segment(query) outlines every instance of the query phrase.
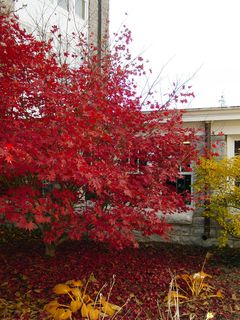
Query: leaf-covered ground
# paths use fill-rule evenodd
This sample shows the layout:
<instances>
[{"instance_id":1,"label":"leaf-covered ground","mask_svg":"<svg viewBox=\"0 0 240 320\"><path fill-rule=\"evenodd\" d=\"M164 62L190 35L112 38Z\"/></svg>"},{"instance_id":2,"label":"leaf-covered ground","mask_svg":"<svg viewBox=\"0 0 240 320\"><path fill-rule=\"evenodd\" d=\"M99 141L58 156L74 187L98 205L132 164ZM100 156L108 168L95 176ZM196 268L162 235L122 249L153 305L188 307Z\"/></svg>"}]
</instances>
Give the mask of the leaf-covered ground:
<instances>
[{"instance_id":1,"label":"leaf-covered ground","mask_svg":"<svg viewBox=\"0 0 240 320\"><path fill-rule=\"evenodd\" d=\"M106 282L110 283L114 274L116 282L111 293L110 301L122 305L130 297L130 301L119 319L126 319L153 320L158 319L157 301L162 301L167 292L172 273L180 274L188 272L193 273L200 271L207 250L202 248L163 244L143 246L139 249L129 249L118 251L87 242L69 242L62 245L57 250L56 257L49 259L44 256L44 246L38 241L25 240L2 243L0 247L0 263L1 267L0 280L0 318L9 320L44 319L43 306L53 298L52 288L55 284L64 282L71 279L86 279L93 273L98 282L99 288ZM202 320L207 311L211 311L216 314L214 319L240 319L240 250L223 250L211 249L213 256L206 266L205 271L213 276L210 283L217 289L222 289L223 299L211 299L197 303L191 302L182 306L183 319L189 319L189 313L197 314L197 319Z\"/></svg>"}]
</instances>

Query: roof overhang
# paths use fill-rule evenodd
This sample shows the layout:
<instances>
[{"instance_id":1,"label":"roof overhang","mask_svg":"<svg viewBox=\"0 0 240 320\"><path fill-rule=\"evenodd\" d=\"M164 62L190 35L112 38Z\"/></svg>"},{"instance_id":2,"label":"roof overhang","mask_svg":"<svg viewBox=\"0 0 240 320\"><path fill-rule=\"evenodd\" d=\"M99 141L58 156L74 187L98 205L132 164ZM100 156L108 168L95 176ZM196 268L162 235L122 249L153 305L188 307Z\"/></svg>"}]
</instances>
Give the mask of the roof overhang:
<instances>
[{"instance_id":1,"label":"roof overhang","mask_svg":"<svg viewBox=\"0 0 240 320\"><path fill-rule=\"evenodd\" d=\"M240 106L236 106L232 107L226 107L204 108L197 108L185 109L183 115L183 122L206 122L217 121L236 120L240 120Z\"/></svg>"}]
</instances>

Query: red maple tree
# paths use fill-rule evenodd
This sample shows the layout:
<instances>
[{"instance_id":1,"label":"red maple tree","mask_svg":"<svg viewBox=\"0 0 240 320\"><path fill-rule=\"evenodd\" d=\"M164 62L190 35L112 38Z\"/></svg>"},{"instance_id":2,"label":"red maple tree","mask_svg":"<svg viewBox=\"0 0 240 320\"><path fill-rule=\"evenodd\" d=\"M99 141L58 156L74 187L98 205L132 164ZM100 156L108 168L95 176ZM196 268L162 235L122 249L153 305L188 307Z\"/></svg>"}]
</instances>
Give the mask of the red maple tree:
<instances>
[{"instance_id":1,"label":"red maple tree","mask_svg":"<svg viewBox=\"0 0 240 320\"><path fill-rule=\"evenodd\" d=\"M133 78L142 74L143 67L141 59L125 64L129 59L129 52L125 48L132 37L126 29L121 35L125 43L116 45L111 53L105 53L98 62L99 55L89 55L86 45L81 48L82 64L76 69L66 63L59 65L50 40L47 44L23 32L15 18L0 17L0 89L1 93L0 114L0 216L2 224L10 222L18 227L30 230L37 229L41 231L44 241L49 244L56 244L66 236L72 239L81 239L85 233L94 240L108 242L120 248L136 243L133 230L141 231L145 235L155 234L164 235L169 228L166 222L157 216L158 212L166 213L185 209L184 197L173 190L167 181L176 181L180 165L184 167L195 157L195 135L192 130L183 128L180 111L155 104L153 112L143 113ZM185 144L185 140L192 141L190 145Z\"/></svg>"}]
</instances>

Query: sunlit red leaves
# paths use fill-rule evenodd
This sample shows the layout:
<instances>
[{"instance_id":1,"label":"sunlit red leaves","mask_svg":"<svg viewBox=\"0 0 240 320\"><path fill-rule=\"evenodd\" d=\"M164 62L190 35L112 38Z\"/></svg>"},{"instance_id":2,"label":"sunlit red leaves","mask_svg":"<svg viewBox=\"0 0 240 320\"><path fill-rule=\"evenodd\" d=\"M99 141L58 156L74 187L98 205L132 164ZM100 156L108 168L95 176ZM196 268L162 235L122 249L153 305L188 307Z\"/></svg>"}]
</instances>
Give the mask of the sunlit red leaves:
<instances>
[{"instance_id":1,"label":"sunlit red leaves","mask_svg":"<svg viewBox=\"0 0 240 320\"><path fill-rule=\"evenodd\" d=\"M102 55L101 65L97 55L89 56L87 47L81 39L83 56L81 67L73 69L67 64L59 65L51 49L51 43L40 42L23 32L14 18L7 19L0 17L1 46L0 85L2 102L0 108L0 159L1 179L0 214L5 222L16 223L19 227L29 229L40 227L45 243L57 242L62 237L67 235L72 239L80 239L86 232L92 239L109 242L114 246L120 248L130 245L137 245L131 230L139 230L146 235L153 233L162 235L168 231L169 226L155 216L158 211L171 212L185 208L184 198L167 187L167 181L176 179L180 165L183 166L195 157L195 133L181 126L181 112L156 105L157 111L145 114L140 111L141 103L135 92L136 86L133 80L134 76L142 73L143 66L141 57L127 67L123 57L130 55L126 45L131 39L131 32L125 28L121 33L119 42L112 53ZM187 148L183 141L191 141ZM52 32L58 31L54 25Z\"/></svg>"}]
</instances>

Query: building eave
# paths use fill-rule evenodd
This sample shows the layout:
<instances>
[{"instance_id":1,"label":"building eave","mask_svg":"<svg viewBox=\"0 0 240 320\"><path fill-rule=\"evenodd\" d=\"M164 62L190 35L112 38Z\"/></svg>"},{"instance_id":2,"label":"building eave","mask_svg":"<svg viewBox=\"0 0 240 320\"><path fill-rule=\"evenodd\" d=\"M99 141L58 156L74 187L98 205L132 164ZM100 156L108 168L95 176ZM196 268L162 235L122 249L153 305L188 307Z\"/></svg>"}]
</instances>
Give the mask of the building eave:
<instances>
[{"instance_id":1,"label":"building eave","mask_svg":"<svg viewBox=\"0 0 240 320\"><path fill-rule=\"evenodd\" d=\"M234 106L230 107L226 107L204 108L193 108L185 109L183 115L183 122L200 122L217 121L236 120L240 120L240 106Z\"/></svg>"}]
</instances>

